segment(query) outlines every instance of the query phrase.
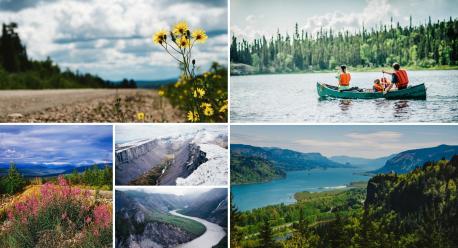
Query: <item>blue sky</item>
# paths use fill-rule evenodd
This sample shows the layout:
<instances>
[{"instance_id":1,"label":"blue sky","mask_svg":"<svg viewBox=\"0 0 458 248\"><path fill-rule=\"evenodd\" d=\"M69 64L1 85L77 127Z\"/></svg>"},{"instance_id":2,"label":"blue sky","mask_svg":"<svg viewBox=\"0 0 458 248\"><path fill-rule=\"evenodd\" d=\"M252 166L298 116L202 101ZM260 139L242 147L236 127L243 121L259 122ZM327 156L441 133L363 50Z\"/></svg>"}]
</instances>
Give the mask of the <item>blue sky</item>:
<instances>
[{"instance_id":1,"label":"blue sky","mask_svg":"<svg viewBox=\"0 0 458 248\"><path fill-rule=\"evenodd\" d=\"M375 126L365 126L361 125L347 126L262 126L249 126L231 125L231 144L247 144L257 146L286 148L304 152L319 152L326 156L344 155L368 158L375 158L389 155L410 149L413 149L436 146L441 144L458 145L458 126L385 126L381 125Z\"/></svg>"},{"instance_id":2,"label":"blue sky","mask_svg":"<svg viewBox=\"0 0 458 248\"><path fill-rule=\"evenodd\" d=\"M294 31L294 26L297 21L300 28L310 32L315 33L322 27L335 30L351 30L360 29L364 21L365 27L371 27L382 24L389 24L392 16L394 20L394 24L399 21L401 25L408 25L409 21L409 16L412 15L414 25L427 22L429 15L434 20L452 17L457 17L458 9L458 5L456 0L351 0L344 1L338 0L325 0L321 1L311 0L290 0L286 1L266 0L231 0L231 32L239 36L250 40L265 35L269 37L279 29L283 35L286 31L291 35Z\"/></svg>"},{"instance_id":3,"label":"blue sky","mask_svg":"<svg viewBox=\"0 0 458 248\"><path fill-rule=\"evenodd\" d=\"M89 165L95 163L99 163L112 162L112 127L105 125L32 125L2 125L0 128L0 163L8 163L12 161L18 164L65 165Z\"/></svg>"},{"instance_id":4,"label":"blue sky","mask_svg":"<svg viewBox=\"0 0 458 248\"><path fill-rule=\"evenodd\" d=\"M163 51L161 47L153 44L151 38L154 33L163 28L169 29L172 25L181 20L187 21L192 28L202 28L207 31L209 38L206 43L195 47L193 54L202 70L207 70L213 60L227 65L227 0L115 0L111 1L101 0L0 0L0 22L16 22L20 25L18 31L27 48L28 55L34 59L44 60L48 56L62 67L96 74L105 79L114 80L125 78L131 78L144 80L174 78L178 77L179 72L177 63Z\"/></svg>"}]
</instances>

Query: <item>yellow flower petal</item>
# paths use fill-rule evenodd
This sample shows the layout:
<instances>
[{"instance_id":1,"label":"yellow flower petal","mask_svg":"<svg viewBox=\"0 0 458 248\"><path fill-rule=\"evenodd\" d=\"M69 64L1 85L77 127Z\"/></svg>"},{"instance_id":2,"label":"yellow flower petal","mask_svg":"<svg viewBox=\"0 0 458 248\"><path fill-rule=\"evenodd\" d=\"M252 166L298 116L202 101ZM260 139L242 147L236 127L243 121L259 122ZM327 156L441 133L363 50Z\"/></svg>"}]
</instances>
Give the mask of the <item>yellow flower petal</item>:
<instances>
[{"instance_id":1,"label":"yellow flower petal","mask_svg":"<svg viewBox=\"0 0 458 248\"><path fill-rule=\"evenodd\" d=\"M197 43L204 43L207 39L208 37L203 29L197 29L192 33L192 36L195 40Z\"/></svg>"}]
</instances>

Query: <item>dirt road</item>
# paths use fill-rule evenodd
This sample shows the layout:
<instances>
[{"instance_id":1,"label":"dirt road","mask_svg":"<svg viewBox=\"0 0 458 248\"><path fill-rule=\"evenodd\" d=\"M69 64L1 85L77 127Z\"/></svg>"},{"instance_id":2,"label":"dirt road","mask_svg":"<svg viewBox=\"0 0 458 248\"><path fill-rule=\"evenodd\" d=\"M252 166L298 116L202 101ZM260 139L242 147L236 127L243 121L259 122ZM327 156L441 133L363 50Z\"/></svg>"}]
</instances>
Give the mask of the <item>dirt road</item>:
<instances>
[{"instance_id":1,"label":"dirt road","mask_svg":"<svg viewBox=\"0 0 458 248\"><path fill-rule=\"evenodd\" d=\"M109 89L63 89L61 90L0 90L0 122L143 122L180 122L184 121L184 114L180 111L172 107L166 98L159 96L155 90L120 89L121 90ZM138 119L138 113L144 113L144 120Z\"/></svg>"}]
</instances>

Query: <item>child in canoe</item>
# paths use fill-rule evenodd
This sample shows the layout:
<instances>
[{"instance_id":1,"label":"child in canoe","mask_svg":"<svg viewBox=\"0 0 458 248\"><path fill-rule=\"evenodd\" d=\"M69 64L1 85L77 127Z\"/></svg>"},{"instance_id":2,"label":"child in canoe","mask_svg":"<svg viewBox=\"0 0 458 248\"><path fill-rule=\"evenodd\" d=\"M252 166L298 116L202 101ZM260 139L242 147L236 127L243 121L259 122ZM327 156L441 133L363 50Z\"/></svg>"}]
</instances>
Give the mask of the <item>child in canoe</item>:
<instances>
[{"instance_id":1,"label":"child in canoe","mask_svg":"<svg viewBox=\"0 0 458 248\"><path fill-rule=\"evenodd\" d=\"M383 77L380 79L378 79L374 80L373 91L376 92L382 92L391 85L391 83L387 78Z\"/></svg>"}]
</instances>

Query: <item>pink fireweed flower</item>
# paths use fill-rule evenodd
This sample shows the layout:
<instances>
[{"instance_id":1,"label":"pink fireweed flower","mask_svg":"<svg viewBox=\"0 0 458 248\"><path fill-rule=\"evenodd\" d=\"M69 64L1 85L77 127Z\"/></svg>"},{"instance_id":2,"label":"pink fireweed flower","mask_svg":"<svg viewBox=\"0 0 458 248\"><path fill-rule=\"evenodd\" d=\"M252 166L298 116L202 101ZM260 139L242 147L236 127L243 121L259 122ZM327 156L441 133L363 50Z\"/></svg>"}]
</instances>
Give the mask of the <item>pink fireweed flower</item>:
<instances>
[{"instance_id":1,"label":"pink fireweed flower","mask_svg":"<svg viewBox=\"0 0 458 248\"><path fill-rule=\"evenodd\" d=\"M90 223L92 219L91 217L87 216L85 219L85 221L86 223Z\"/></svg>"},{"instance_id":2,"label":"pink fireweed flower","mask_svg":"<svg viewBox=\"0 0 458 248\"><path fill-rule=\"evenodd\" d=\"M106 205L98 205L94 210L94 221L96 226L101 226L99 227L105 228L109 227L111 224L112 216L111 218L111 213L109 209Z\"/></svg>"},{"instance_id":3,"label":"pink fireweed flower","mask_svg":"<svg viewBox=\"0 0 458 248\"><path fill-rule=\"evenodd\" d=\"M64 221L67 217L67 214L68 213L64 212L61 217Z\"/></svg>"},{"instance_id":4,"label":"pink fireweed flower","mask_svg":"<svg viewBox=\"0 0 458 248\"><path fill-rule=\"evenodd\" d=\"M61 186L68 186L68 184L64 177L61 175L59 176L58 177L58 184Z\"/></svg>"},{"instance_id":5,"label":"pink fireweed flower","mask_svg":"<svg viewBox=\"0 0 458 248\"><path fill-rule=\"evenodd\" d=\"M8 210L7 213L7 215L8 219L12 221L13 219L14 221L14 215L12 210Z\"/></svg>"}]
</instances>

